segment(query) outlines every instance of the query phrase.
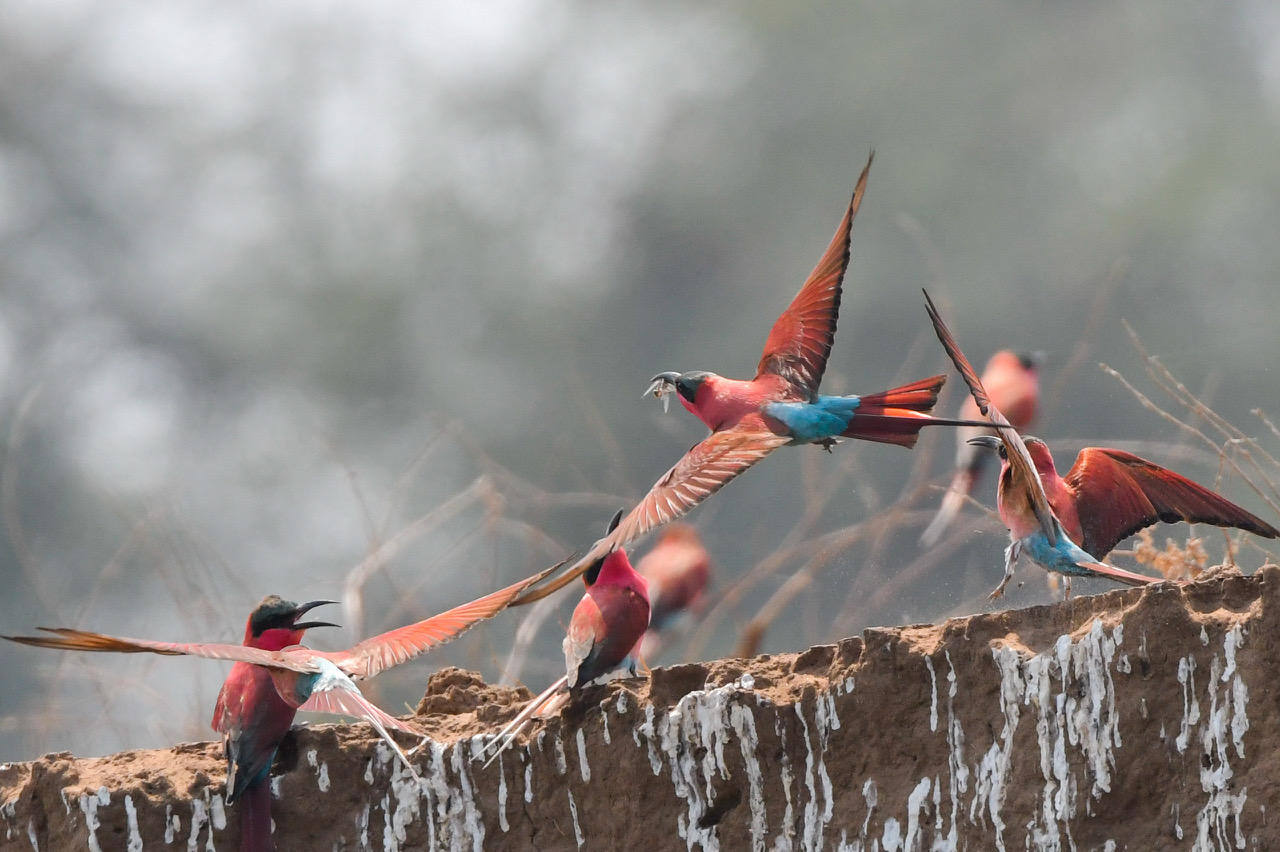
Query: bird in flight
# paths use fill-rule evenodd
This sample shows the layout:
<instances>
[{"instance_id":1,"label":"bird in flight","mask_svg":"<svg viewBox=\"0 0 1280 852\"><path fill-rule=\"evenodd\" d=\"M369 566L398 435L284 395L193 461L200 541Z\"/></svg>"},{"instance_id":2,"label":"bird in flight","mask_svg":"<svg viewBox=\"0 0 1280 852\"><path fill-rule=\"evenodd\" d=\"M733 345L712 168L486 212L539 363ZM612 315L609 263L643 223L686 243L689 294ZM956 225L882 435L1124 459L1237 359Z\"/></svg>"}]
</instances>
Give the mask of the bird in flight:
<instances>
[{"instance_id":1,"label":"bird in flight","mask_svg":"<svg viewBox=\"0 0 1280 852\"><path fill-rule=\"evenodd\" d=\"M354 681L371 677L453 639L478 622L496 614L531 583L547 575L549 570L430 618L371 637L344 651L320 651L300 646L305 631L335 623L299 620L310 610L335 601L320 600L297 604L274 595L264 598L248 616L242 643L179 643L126 638L66 628L39 628L50 635L3 637L18 643L61 650L188 655L234 662L215 703L212 728L222 735L227 766L226 799L229 805L244 797L241 819L241 849L269 851L272 847L268 774L278 748L299 710L355 716L370 722L416 779L417 774L409 759L387 730L393 728L421 736L418 730L377 707L363 696Z\"/></svg>"},{"instance_id":2,"label":"bird in flight","mask_svg":"<svg viewBox=\"0 0 1280 852\"><path fill-rule=\"evenodd\" d=\"M1116 449L1089 447L1082 449L1065 477L1059 475L1047 444L1039 438L1024 435L1024 441L1037 470L1051 507L1069 537L1088 553L1105 558L1117 544L1142 529L1157 523L1199 523L1242 529L1266 538L1280 537L1280 530L1216 493L1168 469L1133 454ZM970 439L974 444L999 451L1004 449L995 438L980 436Z\"/></svg>"},{"instance_id":3,"label":"bird in flight","mask_svg":"<svg viewBox=\"0 0 1280 852\"><path fill-rule=\"evenodd\" d=\"M1011 579L1017 559L1023 553L1047 570L1061 573L1068 577L1104 577L1131 585L1141 585L1154 582L1153 578L1127 571L1105 563L1073 542L1054 513L1032 456L1023 439L998 407L994 405L981 380L964 354L926 291L926 307L938 338L967 385L980 413L989 419L998 436L980 436L968 440L980 446L998 446L1002 463L997 495L997 506L1001 519L1009 530L1011 542L1005 551L1005 573L1001 582L989 595L989 599L998 599Z\"/></svg>"},{"instance_id":4,"label":"bird in flight","mask_svg":"<svg viewBox=\"0 0 1280 852\"><path fill-rule=\"evenodd\" d=\"M832 241L789 306L775 322L767 338L754 380L734 380L703 371L659 373L646 391L662 399L665 408L672 394L711 429L711 434L688 451L608 535L600 539L564 573L523 593L513 605L531 603L565 586L605 554L686 513L776 449L789 444L816 444L830 450L842 437L913 447L923 427L933 425L987 425L981 421L945 420L929 416L946 376L938 375L880 393L858 396L828 396L817 393L834 339L845 271L849 263L852 225L863 198L871 162L870 156Z\"/></svg>"},{"instance_id":5,"label":"bird in flight","mask_svg":"<svg viewBox=\"0 0 1280 852\"><path fill-rule=\"evenodd\" d=\"M1016 353L1010 350L1000 350L989 359L981 376L981 382L994 404L1009 420L1012 426L1020 433L1026 430L1035 419L1039 400L1039 367L1043 356L1039 353ZM979 478L991 455L968 443L969 438L984 434L995 435L994 430L977 427L956 428L956 451L955 472L937 513L921 535L920 542L925 547L932 547L948 529ZM960 419L975 419L981 415L971 395L966 395L960 414Z\"/></svg>"}]
</instances>

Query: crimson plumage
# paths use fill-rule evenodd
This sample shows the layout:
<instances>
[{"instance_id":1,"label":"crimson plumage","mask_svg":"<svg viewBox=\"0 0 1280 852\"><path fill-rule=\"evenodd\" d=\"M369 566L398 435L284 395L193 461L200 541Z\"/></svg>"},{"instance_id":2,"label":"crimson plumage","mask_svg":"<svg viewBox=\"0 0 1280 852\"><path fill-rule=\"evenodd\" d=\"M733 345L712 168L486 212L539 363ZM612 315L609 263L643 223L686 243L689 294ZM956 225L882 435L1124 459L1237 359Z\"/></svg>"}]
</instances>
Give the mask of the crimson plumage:
<instances>
[{"instance_id":1,"label":"crimson plumage","mask_svg":"<svg viewBox=\"0 0 1280 852\"><path fill-rule=\"evenodd\" d=\"M575 564L559 576L522 594L514 605L530 603L564 587L605 554L622 547L651 530L684 515L764 457L785 444L815 443L830 449L841 437L910 446L916 443L920 429L928 425L957 425L965 421L942 420L928 415L946 378L939 375L881 393L862 396L827 396L817 393L834 339L842 293L842 284L849 260L852 225L864 195L871 162L870 156L833 238L793 300L771 327L753 380L735 380L702 371L660 373L646 391L664 399L674 392L682 404L712 430L663 475L613 532L598 540Z\"/></svg>"},{"instance_id":2,"label":"crimson plumage","mask_svg":"<svg viewBox=\"0 0 1280 852\"><path fill-rule=\"evenodd\" d=\"M500 612L520 592L549 573L553 568L433 617L371 637L346 650L331 652L309 649L299 644L308 628L332 625L326 622L299 622L301 615L328 600L298 605L273 595L259 603L247 620L243 643L178 643L126 638L65 628L42 628L49 636L4 636L18 643L63 650L184 655L234 661L216 703L211 727L222 735L227 763L227 802L245 797L241 823L241 848L253 852L272 849L267 777L278 746L292 724L297 710L353 715L369 721L416 776L414 768L387 730L392 727L418 735L417 729L388 714L364 698L353 680L371 677L453 639L474 624Z\"/></svg>"},{"instance_id":3,"label":"crimson plumage","mask_svg":"<svg viewBox=\"0 0 1280 852\"><path fill-rule=\"evenodd\" d=\"M1024 438L1053 509L1070 538L1088 552L1103 559L1122 540L1155 523L1199 523L1242 529L1266 538L1280 537L1280 530L1218 494L1173 471L1131 453L1116 449L1088 447L1081 450L1065 477L1059 475L1047 444L1037 437Z\"/></svg>"}]
</instances>

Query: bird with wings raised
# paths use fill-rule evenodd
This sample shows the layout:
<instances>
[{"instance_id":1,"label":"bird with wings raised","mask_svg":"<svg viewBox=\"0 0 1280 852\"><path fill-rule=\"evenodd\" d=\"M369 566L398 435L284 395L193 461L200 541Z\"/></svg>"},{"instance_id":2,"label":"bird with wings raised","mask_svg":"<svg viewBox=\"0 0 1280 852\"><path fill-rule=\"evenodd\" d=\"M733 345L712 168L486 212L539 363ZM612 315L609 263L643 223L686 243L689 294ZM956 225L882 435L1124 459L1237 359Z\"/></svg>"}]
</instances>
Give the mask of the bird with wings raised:
<instances>
[{"instance_id":1,"label":"bird with wings raised","mask_svg":"<svg viewBox=\"0 0 1280 852\"><path fill-rule=\"evenodd\" d=\"M125 638L66 628L40 628L50 635L3 637L22 644L65 650L194 656L235 662L217 698L212 728L222 735L227 766L226 797L228 804L245 797L241 818L241 849L264 850L272 849L268 774L278 746L292 724L298 710L355 716L369 721L416 778L412 763L388 732L393 728L421 736L415 728L380 709L363 696L354 681L371 677L452 640L473 625L502 611L517 594L554 568L430 618L371 637L346 650L329 652L300 646L305 630L334 624L328 622L299 620L307 611L334 601L314 601L299 605L272 595L262 600L247 619L243 643L181 643Z\"/></svg>"},{"instance_id":2,"label":"bird with wings raised","mask_svg":"<svg viewBox=\"0 0 1280 852\"><path fill-rule=\"evenodd\" d=\"M1216 493L1168 469L1133 454L1121 450L1096 447L1083 448L1065 477L1059 474L1047 444L1037 437L1023 436L1042 483L1050 505L1070 539L1087 552L1105 558L1118 543L1142 529L1157 523L1199 523L1242 529L1266 538L1280 537L1280 530ZM970 439L975 445L999 451L1004 450L996 439L979 436Z\"/></svg>"},{"instance_id":3,"label":"bird with wings raised","mask_svg":"<svg viewBox=\"0 0 1280 852\"><path fill-rule=\"evenodd\" d=\"M979 411L988 418L999 436L981 436L969 439L974 444L998 446L1002 463L997 495L997 506L1001 519L1009 530L1011 541L1005 552L1005 575L990 595L991 600L1000 597L1012 576L1017 559L1023 552L1047 570L1058 572L1068 577L1103 577L1132 585L1141 585L1154 582L1152 578L1124 570L1103 562L1073 542L1054 512L1032 455L1023 439L1002 412L993 403L977 373L964 355L929 295L925 292L926 307L939 340L968 386Z\"/></svg>"},{"instance_id":4,"label":"bird with wings raised","mask_svg":"<svg viewBox=\"0 0 1280 852\"><path fill-rule=\"evenodd\" d=\"M764 457L783 445L816 444L829 450L841 437L914 447L922 427L933 425L986 425L980 421L946 420L930 416L946 376L938 375L883 392L868 395L828 396L818 392L836 331L843 279L849 262L852 225L863 198L871 162L869 156L842 219L827 249L792 301L771 328L753 380L735 380L704 371L659 373L647 390L668 404L668 395L676 394L682 405L710 428L711 434L688 451L649 491L612 533L599 540L565 573L520 595L516 605L535 601L568 584L601 556L678 517L684 515Z\"/></svg>"}]
</instances>

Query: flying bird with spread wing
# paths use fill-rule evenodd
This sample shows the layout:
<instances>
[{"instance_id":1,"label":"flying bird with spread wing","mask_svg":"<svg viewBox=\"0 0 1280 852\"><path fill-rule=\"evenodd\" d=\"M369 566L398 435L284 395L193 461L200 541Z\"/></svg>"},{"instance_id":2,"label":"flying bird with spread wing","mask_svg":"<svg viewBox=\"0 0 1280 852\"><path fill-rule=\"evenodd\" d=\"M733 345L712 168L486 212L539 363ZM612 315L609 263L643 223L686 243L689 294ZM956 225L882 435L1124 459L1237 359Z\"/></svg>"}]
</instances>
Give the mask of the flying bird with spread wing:
<instances>
[{"instance_id":1,"label":"flying bird with spread wing","mask_svg":"<svg viewBox=\"0 0 1280 852\"><path fill-rule=\"evenodd\" d=\"M550 716L573 701L584 686L617 670L627 670L634 677L641 662L639 647L652 618L648 583L632 566L625 550L619 547L594 561L583 575L586 591L575 608L562 644L566 663L566 674L533 699L498 734L481 753L494 749L485 766L497 758L535 716ZM623 515L619 510L606 530L606 535L615 529Z\"/></svg>"},{"instance_id":2,"label":"flying bird with spread wing","mask_svg":"<svg viewBox=\"0 0 1280 852\"><path fill-rule=\"evenodd\" d=\"M1010 350L1000 350L989 359L981 376L981 381L995 406L1007 417L1014 428L1021 433L1035 420L1039 399L1039 368L1043 357L1041 353L1016 353ZM956 430L956 451L955 472L937 513L920 537L920 543L927 548L936 544L952 523L978 480L991 456L970 443L968 439L982 435L995 435L994 430L977 427L961 427ZM959 415L961 419L977 419L981 414L971 395L966 396Z\"/></svg>"},{"instance_id":3,"label":"flying bird with spread wing","mask_svg":"<svg viewBox=\"0 0 1280 852\"><path fill-rule=\"evenodd\" d=\"M241 849L256 852L273 849L268 774L278 748L299 710L356 716L370 722L416 778L412 763L387 730L392 728L422 736L415 728L378 708L363 696L354 681L369 678L454 639L473 625L502 611L518 593L554 569L549 570L433 617L371 637L344 651L318 651L300 645L306 630L337 624L300 620L309 610L335 601L318 600L299 605L272 595L263 599L247 618L243 643L181 643L125 638L66 628L42 628L47 636L5 636L13 642L62 650L187 655L234 662L218 696L211 727L222 735L227 766L226 797L228 804L244 798L241 814Z\"/></svg>"},{"instance_id":4,"label":"flying bird with spread wing","mask_svg":"<svg viewBox=\"0 0 1280 852\"><path fill-rule=\"evenodd\" d=\"M1280 537L1280 530L1216 493L1168 469L1133 454L1116 449L1089 447L1082 449L1065 477L1059 475L1047 444L1039 438L1024 435L1024 441L1034 463L1051 507L1070 539L1087 552L1105 558L1117 544L1142 529L1157 523L1199 523L1242 529L1265 538ZM987 435L969 439L974 445L1004 453L1003 444Z\"/></svg>"},{"instance_id":5,"label":"flying bird with spread wing","mask_svg":"<svg viewBox=\"0 0 1280 852\"><path fill-rule=\"evenodd\" d=\"M1132 585L1142 585L1155 582L1153 578L1127 571L1105 563L1073 542L1054 512L1028 447L1006 416L993 403L977 373L967 359L926 291L925 296L927 310L939 340L968 386L979 411L991 421L999 437L981 436L969 440L984 445L998 443L1002 464L997 494L997 506L1001 519L1009 530L1011 542L1005 551L1005 573L1001 583L988 595L992 600L1000 596L1011 579L1017 559L1023 553L1047 570L1061 573L1068 577L1103 577Z\"/></svg>"},{"instance_id":6,"label":"flying bird with spread wing","mask_svg":"<svg viewBox=\"0 0 1280 852\"><path fill-rule=\"evenodd\" d=\"M704 371L659 373L647 390L668 404L670 394L711 429L711 434L688 451L650 490L613 532L595 542L585 555L561 575L522 594L513 606L533 602L565 586L605 554L674 519L684 515L764 457L785 444L816 444L829 450L843 437L913 447L923 427L934 425L987 425L981 421L944 420L930 415L946 376L938 375L880 393L858 396L828 396L817 393L834 339L844 276L849 262L852 225L863 198L871 162L869 157L833 239L792 302L775 322L769 334L753 380L735 380Z\"/></svg>"}]
</instances>

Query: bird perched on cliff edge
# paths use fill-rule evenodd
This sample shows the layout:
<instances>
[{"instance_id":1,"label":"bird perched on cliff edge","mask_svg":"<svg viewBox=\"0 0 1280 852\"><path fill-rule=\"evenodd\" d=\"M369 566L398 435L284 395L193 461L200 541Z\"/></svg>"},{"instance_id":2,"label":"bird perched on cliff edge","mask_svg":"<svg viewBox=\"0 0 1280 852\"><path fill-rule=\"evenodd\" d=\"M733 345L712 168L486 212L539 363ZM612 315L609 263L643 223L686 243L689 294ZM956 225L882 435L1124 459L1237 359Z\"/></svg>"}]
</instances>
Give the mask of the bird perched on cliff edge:
<instances>
[{"instance_id":1,"label":"bird perched on cliff edge","mask_svg":"<svg viewBox=\"0 0 1280 852\"><path fill-rule=\"evenodd\" d=\"M852 224L863 198L871 161L870 156L832 241L787 309L775 322L766 341L754 380L733 380L703 371L659 373L647 390L668 404L668 395L676 393L682 405L710 427L712 434L689 450L650 490L614 531L598 541L565 573L522 594L513 605L531 603L565 586L605 554L632 541L652 529L685 514L771 452L784 445L814 443L830 450L842 437L913 447L924 425L987 425L980 421L945 420L929 416L946 376L939 375L880 393L861 396L825 396L817 392L835 336L843 277L849 261Z\"/></svg>"},{"instance_id":2,"label":"bird perched on cliff edge","mask_svg":"<svg viewBox=\"0 0 1280 852\"><path fill-rule=\"evenodd\" d=\"M66 650L181 655L236 661L219 692L212 722L213 729L222 734L227 767L227 804L244 797L241 815L241 849L250 852L272 849L269 772L277 749L299 710L356 716L369 721L416 778L412 763L387 731L394 728L421 736L420 731L379 709L363 696L353 680L369 678L457 637L474 624L501 611L522 590L554 569L549 570L433 617L367 639L344 651L326 652L300 646L305 630L335 624L319 621L303 622L298 619L315 607L336 602L320 600L299 605L272 595L263 599L248 617L242 644L164 642L117 637L66 628L43 628L50 636L4 636L22 644Z\"/></svg>"},{"instance_id":3,"label":"bird perched on cliff edge","mask_svg":"<svg viewBox=\"0 0 1280 852\"><path fill-rule=\"evenodd\" d=\"M650 622L650 601L647 581L634 570L624 549L619 548L594 561L582 576L587 590L575 608L563 644L567 673L532 700L498 734L482 753L492 746L495 750L485 765L497 758L535 715L547 716L557 712L575 698L580 689L595 680L616 670L626 669L635 677L640 660L638 646ZM606 530L606 535L615 529L623 515L619 510Z\"/></svg>"},{"instance_id":4,"label":"bird perched on cliff edge","mask_svg":"<svg viewBox=\"0 0 1280 852\"><path fill-rule=\"evenodd\" d=\"M963 354L926 291L926 306L937 336L966 383L979 410L997 429L998 438L983 436L971 441L1000 443L1002 464L997 495L997 506L1001 518L1010 532L1011 543L1005 550L1005 573L1001 582L989 595L990 600L1000 597L1012 577L1014 565L1022 552L1044 568L1068 576L1104 577L1131 585L1141 585L1154 582L1153 578L1120 569L1103 562L1071 541L1052 509L1033 459L1024 441L1005 416L992 402L975 370Z\"/></svg>"},{"instance_id":5,"label":"bird perched on cliff edge","mask_svg":"<svg viewBox=\"0 0 1280 852\"><path fill-rule=\"evenodd\" d=\"M646 660L652 660L659 652L663 642L662 633L687 612L699 613L705 603L711 568L710 557L694 526L682 523L674 523L667 526L660 540L637 564L636 570L648 583L651 610L650 623L642 642L642 654Z\"/></svg>"},{"instance_id":6,"label":"bird perched on cliff edge","mask_svg":"<svg viewBox=\"0 0 1280 852\"><path fill-rule=\"evenodd\" d=\"M1170 470L1126 451L1095 447L1082 448L1065 478L1059 475L1048 447L1040 438L1025 436L1024 441L1035 465L1050 504L1068 536L1088 553L1106 555L1121 541L1157 521L1168 523L1187 522L1239 528L1266 538L1280 537L1280 530L1214 492ZM1004 452L1003 444L987 435L969 439L974 445Z\"/></svg>"},{"instance_id":7,"label":"bird perched on cliff edge","mask_svg":"<svg viewBox=\"0 0 1280 852\"><path fill-rule=\"evenodd\" d=\"M993 403L1009 420L1012 426L1021 433L1034 421L1039 399L1039 368L1042 357L1041 353L1019 354L1009 350L1000 350L989 359L981 376L981 381ZM919 538L925 548L936 544L955 518L979 478L990 456L968 442L969 438L984 434L995 435L994 431L977 427L961 427L956 430L956 453L955 472L937 513ZM981 415L971 395L966 395L959 415L961 419L975 419Z\"/></svg>"}]
</instances>

